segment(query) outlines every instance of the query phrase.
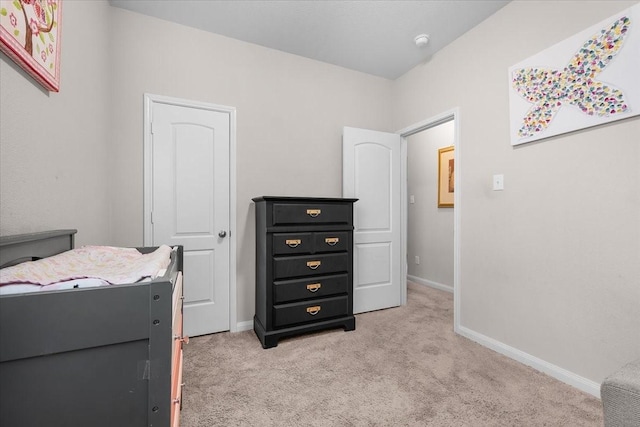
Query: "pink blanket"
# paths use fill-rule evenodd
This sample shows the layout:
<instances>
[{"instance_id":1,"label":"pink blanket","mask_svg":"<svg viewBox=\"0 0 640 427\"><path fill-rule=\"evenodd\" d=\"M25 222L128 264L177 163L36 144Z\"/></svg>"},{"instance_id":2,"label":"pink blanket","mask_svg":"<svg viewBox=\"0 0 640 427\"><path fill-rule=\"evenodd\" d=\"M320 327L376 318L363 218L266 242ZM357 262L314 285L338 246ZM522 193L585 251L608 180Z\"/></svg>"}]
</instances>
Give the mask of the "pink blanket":
<instances>
[{"instance_id":1,"label":"pink blanket","mask_svg":"<svg viewBox=\"0 0 640 427\"><path fill-rule=\"evenodd\" d=\"M155 278L159 271L164 269L169 265L171 248L163 244L154 252L147 254L142 254L134 248L123 248L103 246L87 246L72 250L37 261L27 262L0 270L0 285L16 283L28 283L40 285L47 285L67 280L86 278L95 278L104 280L112 284L121 284L132 283L145 278Z\"/></svg>"}]
</instances>

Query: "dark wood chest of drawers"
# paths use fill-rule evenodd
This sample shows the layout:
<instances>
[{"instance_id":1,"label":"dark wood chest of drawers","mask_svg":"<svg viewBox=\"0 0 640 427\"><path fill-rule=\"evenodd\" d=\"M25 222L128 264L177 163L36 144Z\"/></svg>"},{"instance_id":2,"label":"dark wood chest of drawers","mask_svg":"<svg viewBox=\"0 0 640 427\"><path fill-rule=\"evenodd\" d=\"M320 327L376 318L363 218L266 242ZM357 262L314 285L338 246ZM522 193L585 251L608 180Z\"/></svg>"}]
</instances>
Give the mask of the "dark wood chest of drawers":
<instances>
[{"instance_id":1,"label":"dark wood chest of drawers","mask_svg":"<svg viewBox=\"0 0 640 427\"><path fill-rule=\"evenodd\" d=\"M353 314L352 286L353 263L353 203L358 199L279 197L254 197L256 222L256 288L254 329L264 348L276 347L280 338L323 329L341 327L348 331L355 329L355 318Z\"/></svg>"}]
</instances>

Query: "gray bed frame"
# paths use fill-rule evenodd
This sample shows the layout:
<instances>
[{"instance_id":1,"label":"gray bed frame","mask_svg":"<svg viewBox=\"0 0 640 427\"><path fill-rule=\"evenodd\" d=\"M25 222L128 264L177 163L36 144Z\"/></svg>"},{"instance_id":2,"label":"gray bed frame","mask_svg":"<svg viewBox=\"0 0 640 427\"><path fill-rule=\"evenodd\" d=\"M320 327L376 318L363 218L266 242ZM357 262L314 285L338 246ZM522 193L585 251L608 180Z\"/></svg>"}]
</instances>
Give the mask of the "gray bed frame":
<instances>
[{"instance_id":1,"label":"gray bed frame","mask_svg":"<svg viewBox=\"0 0 640 427\"><path fill-rule=\"evenodd\" d=\"M112 286L17 294L0 296L0 425L4 427L85 427L170 426L171 401L172 315L172 291L183 262L182 246L172 252L172 259L165 275L150 282ZM0 238L0 267L27 259L47 257L73 248L76 230L55 230ZM148 253L156 248L138 248L139 252Z\"/></svg>"}]
</instances>

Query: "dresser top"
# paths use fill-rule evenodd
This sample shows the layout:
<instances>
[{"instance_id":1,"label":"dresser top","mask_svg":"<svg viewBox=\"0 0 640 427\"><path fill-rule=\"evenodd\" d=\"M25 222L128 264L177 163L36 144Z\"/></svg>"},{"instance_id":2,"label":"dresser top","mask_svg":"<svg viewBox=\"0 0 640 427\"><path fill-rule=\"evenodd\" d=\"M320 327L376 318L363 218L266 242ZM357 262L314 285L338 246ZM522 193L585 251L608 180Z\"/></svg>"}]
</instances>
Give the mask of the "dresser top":
<instances>
[{"instance_id":1,"label":"dresser top","mask_svg":"<svg viewBox=\"0 0 640 427\"><path fill-rule=\"evenodd\" d=\"M286 202L350 202L352 203L357 201L359 199L353 198L338 198L316 197L303 197L281 196L260 196L252 199L255 202L265 201Z\"/></svg>"}]
</instances>

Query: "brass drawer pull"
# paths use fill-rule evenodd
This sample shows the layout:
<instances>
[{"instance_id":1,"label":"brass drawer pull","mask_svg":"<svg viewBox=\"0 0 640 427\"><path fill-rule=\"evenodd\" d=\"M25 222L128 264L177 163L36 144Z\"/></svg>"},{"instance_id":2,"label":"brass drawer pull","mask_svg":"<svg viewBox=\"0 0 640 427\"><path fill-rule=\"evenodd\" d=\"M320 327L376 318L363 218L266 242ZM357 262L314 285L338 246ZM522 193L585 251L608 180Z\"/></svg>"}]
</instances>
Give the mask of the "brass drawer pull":
<instances>
[{"instance_id":1,"label":"brass drawer pull","mask_svg":"<svg viewBox=\"0 0 640 427\"><path fill-rule=\"evenodd\" d=\"M188 336L184 336L174 335L174 340L180 341L181 343L188 344L189 342L189 338Z\"/></svg>"},{"instance_id":2,"label":"brass drawer pull","mask_svg":"<svg viewBox=\"0 0 640 427\"><path fill-rule=\"evenodd\" d=\"M292 248L294 248L300 245L302 241L300 240L302 239L289 239L285 241L285 244Z\"/></svg>"},{"instance_id":3,"label":"brass drawer pull","mask_svg":"<svg viewBox=\"0 0 640 427\"><path fill-rule=\"evenodd\" d=\"M321 287L321 283L316 283L312 284L308 284L306 287L307 290L311 292L317 292Z\"/></svg>"},{"instance_id":4,"label":"brass drawer pull","mask_svg":"<svg viewBox=\"0 0 640 427\"><path fill-rule=\"evenodd\" d=\"M308 268L312 269L313 270L317 269L321 264L321 261L308 261L306 264Z\"/></svg>"},{"instance_id":5,"label":"brass drawer pull","mask_svg":"<svg viewBox=\"0 0 640 427\"><path fill-rule=\"evenodd\" d=\"M331 237L333 238L325 238L325 243L331 246L332 246L336 245L339 241L340 239L336 237Z\"/></svg>"},{"instance_id":6,"label":"brass drawer pull","mask_svg":"<svg viewBox=\"0 0 640 427\"><path fill-rule=\"evenodd\" d=\"M320 215L321 213L321 209L307 209L306 212L309 216L314 217L314 218Z\"/></svg>"},{"instance_id":7,"label":"brass drawer pull","mask_svg":"<svg viewBox=\"0 0 640 427\"><path fill-rule=\"evenodd\" d=\"M307 313L313 316L317 314L321 309L321 306L310 306L312 307L307 307L306 312L307 310Z\"/></svg>"}]
</instances>

